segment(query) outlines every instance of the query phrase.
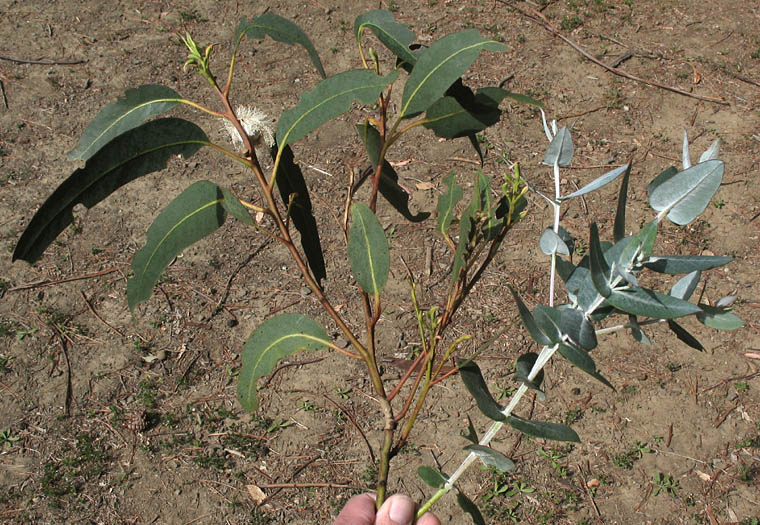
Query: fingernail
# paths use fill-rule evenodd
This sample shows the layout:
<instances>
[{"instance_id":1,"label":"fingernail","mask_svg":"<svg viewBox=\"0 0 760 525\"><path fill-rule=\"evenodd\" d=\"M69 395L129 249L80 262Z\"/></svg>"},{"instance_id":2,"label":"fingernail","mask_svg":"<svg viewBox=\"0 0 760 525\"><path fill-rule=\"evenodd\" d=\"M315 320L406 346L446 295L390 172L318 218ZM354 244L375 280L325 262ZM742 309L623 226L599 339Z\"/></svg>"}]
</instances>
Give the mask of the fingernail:
<instances>
[{"instance_id":1,"label":"fingernail","mask_svg":"<svg viewBox=\"0 0 760 525\"><path fill-rule=\"evenodd\" d=\"M395 523L401 525L411 525L414 517L414 504L410 499L401 497L393 501L389 513L389 518Z\"/></svg>"}]
</instances>

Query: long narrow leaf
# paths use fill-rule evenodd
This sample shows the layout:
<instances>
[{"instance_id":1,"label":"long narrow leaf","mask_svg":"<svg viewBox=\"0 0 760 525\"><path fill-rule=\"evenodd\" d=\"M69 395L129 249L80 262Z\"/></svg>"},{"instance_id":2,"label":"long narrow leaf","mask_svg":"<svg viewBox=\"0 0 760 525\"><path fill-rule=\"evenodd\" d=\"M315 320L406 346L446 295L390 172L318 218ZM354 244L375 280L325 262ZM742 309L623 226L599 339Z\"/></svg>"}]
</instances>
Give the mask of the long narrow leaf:
<instances>
[{"instance_id":1,"label":"long narrow leaf","mask_svg":"<svg viewBox=\"0 0 760 525\"><path fill-rule=\"evenodd\" d=\"M690 151L688 137L686 129L684 129L683 137L682 150L682 167L684 171L691 167Z\"/></svg>"},{"instance_id":2,"label":"long narrow leaf","mask_svg":"<svg viewBox=\"0 0 760 525\"><path fill-rule=\"evenodd\" d=\"M672 274L676 274L687 273L695 271L703 271L722 266L731 262L734 258L727 256L684 256L664 255L662 256L652 256L644 262L644 266L659 273Z\"/></svg>"},{"instance_id":3,"label":"long narrow leaf","mask_svg":"<svg viewBox=\"0 0 760 525\"><path fill-rule=\"evenodd\" d=\"M418 474L425 484L434 488L440 488L448 481L448 477L437 470L429 466L425 465L418 467Z\"/></svg>"},{"instance_id":4,"label":"long narrow leaf","mask_svg":"<svg viewBox=\"0 0 760 525\"><path fill-rule=\"evenodd\" d=\"M546 152L543 162L544 165L552 166L556 163L560 166L569 166L572 161L574 148L570 132L564 125L557 133L552 140Z\"/></svg>"},{"instance_id":5,"label":"long narrow leaf","mask_svg":"<svg viewBox=\"0 0 760 525\"><path fill-rule=\"evenodd\" d=\"M492 448L476 444L465 446L464 450L475 453L486 467L492 467L503 473L513 471L516 466L514 462L502 454Z\"/></svg>"},{"instance_id":6,"label":"long narrow leaf","mask_svg":"<svg viewBox=\"0 0 760 525\"><path fill-rule=\"evenodd\" d=\"M151 121L121 135L109 143L88 160L83 168L78 169L58 187L36 212L17 244L13 254L13 260L21 259L32 263L38 259L44 251L73 220L72 210L79 204L92 208L122 186L142 176L165 168L170 158L177 155L190 156L203 146L209 144L206 134L193 123L181 119L168 118Z\"/></svg>"},{"instance_id":7,"label":"long narrow leaf","mask_svg":"<svg viewBox=\"0 0 760 525\"><path fill-rule=\"evenodd\" d=\"M219 187L209 181L199 181L190 186L172 201L157 217L147 232L145 246L135 254L132 264L134 275L128 282L127 300L131 311L139 303L148 299L153 287L167 266L182 250L210 234L224 223L226 215L223 205L224 195Z\"/></svg>"},{"instance_id":8,"label":"long narrow leaf","mask_svg":"<svg viewBox=\"0 0 760 525\"><path fill-rule=\"evenodd\" d=\"M473 64L482 50L501 52L507 51L508 47L494 41L484 40L477 30L472 29L451 34L437 41L419 57L406 83L402 97L400 117L410 117L426 110L445 93L448 88Z\"/></svg>"},{"instance_id":9,"label":"long narrow leaf","mask_svg":"<svg viewBox=\"0 0 760 525\"><path fill-rule=\"evenodd\" d=\"M478 407L484 415L495 421L505 421L506 417L501 412L501 407L494 399L489 391L478 365L472 361L467 362L463 365L464 360L460 360L459 367L459 374L466 388L475 400Z\"/></svg>"},{"instance_id":10,"label":"long narrow leaf","mask_svg":"<svg viewBox=\"0 0 760 525\"><path fill-rule=\"evenodd\" d=\"M590 265L591 279L597 291L605 298L609 296L611 292L609 281L610 277L610 270L602 250L598 230L596 223L592 223L590 229L590 246L589 250L590 258Z\"/></svg>"},{"instance_id":11,"label":"long narrow leaf","mask_svg":"<svg viewBox=\"0 0 760 525\"><path fill-rule=\"evenodd\" d=\"M533 315L524 303L517 292L510 285L509 288L517 304L519 313L523 322L523 323L531 336L539 345L546 346L552 345L553 343L552 339L544 333L537 323Z\"/></svg>"},{"instance_id":12,"label":"long narrow leaf","mask_svg":"<svg viewBox=\"0 0 760 525\"><path fill-rule=\"evenodd\" d=\"M326 74L319 56L315 48L306 34L294 23L273 13L266 13L248 22L244 16L236 29L235 38L236 48L243 36L254 39L261 39L268 36L277 41L291 45L298 44L304 47L322 78L326 78Z\"/></svg>"},{"instance_id":13,"label":"long narrow leaf","mask_svg":"<svg viewBox=\"0 0 760 525\"><path fill-rule=\"evenodd\" d=\"M399 176L395 170L388 161L384 159L379 184L379 192L390 205L406 219L412 222L420 222L428 218L430 214L426 212L412 213L409 207L410 194L400 186L398 182ZM363 142L372 166L376 166L381 152L380 141L380 135L377 129L365 121L364 123L355 126Z\"/></svg>"},{"instance_id":14,"label":"long narrow leaf","mask_svg":"<svg viewBox=\"0 0 760 525\"><path fill-rule=\"evenodd\" d=\"M610 183L622 174L628 172L630 169L630 164L627 164L616 168L596 179L582 188L568 195L560 197L559 200L562 201L584 195L596 190Z\"/></svg>"},{"instance_id":15,"label":"long narrow leaf","mask_svg":"<svg viewBox=\"0 0 760 525\"><path fill-rule=\"evenodd\" d=\"M560 424L547 422L543 422L526 419L511 415L507 418L507 422L514 428L524 434L535 437L559 441L580 442L579 436L573 429L568 426Z\"/></svg>"},{"instance_id":16,"label":"long narrow leaf","mask_svg":"<svg viewBox=\"0 0 760 525\"><path fill-rule=\"evenodd\" d=\"M629 161L623 177L618 195L617 207L613 230L613 238L616 243L626 236L626 210L628 186L632 165Z\"/></svg>"},{"instance_id":17,"label":"long narrow leaf","mask_svg":"<svg viewBox=\"0 0 760 525\"><path fill-rule=\"evenodd\" d=\"M631 314L662 319L672 319L700 312L700 308L696 305L686 301L645 288L639 288L631 291L614 291L606 298L607 302L619 310Z\"/></svg>"},{"instance_id":18,"label":"long narrow leaf","mask_svg":"<svg viewBox=\"0 0 760 525\"><path fill-rule=\"evenodd\" d=\"M242 358L242 366L238 379L238 398L245 410L253 413L258 407L258 401L256 380L270 373L280 359L301 350L314 350L330 345L330 340L322 327L314 321L300 314L283 314L266 321L253 332L246 342Z\"/></svg>"},{"instance_id":19,"label":"long narrow leaf","mask_svg":"<svg viewBox=\"0 0 760 525\"><path fill-rule=\"evenodd\" d=\"M283 112L279 121L276 134L280 149L304 137L326 122L335 117L350 110L354 101L357 100L364 104L368 104L374 102L383 90L398 77L398 71L393 71L383 78L368 70L352 70L330 77L322 81L311 91L303 93L299 102L294 109Z\"/></svg>"},{"instance_id":20,"label":"long narrow leaf","mask_svg":"<svg viewBox=\"0 0 760 525\"><path fill-rule=\"evenodd\" d=\"M709 160L713 160L718 158L720 150L720 139L716 139L706 151L700 156L699 161L700 163L705 162Z\"/></svg>"},{"instance_id":21,"label":"long narrow leaf","mask_svg":"<svg viewBox=\"0 0 760 525\"><path fill-rule=\"evenodd\" d=\"M118 136L142 124L152 116L166 112L178 104L183 98L171 88L159 85L144 85L138 88L127 90L124 97L105 107L92 121L85 130L79 140L77 147L67 155L70 160L88 160L106 144Z\"/></svg>"},{"instance_id":22,"label":"long narrow leaf","mask_svg":"<svg viewBox=\"0 0 760 525\"><path fill-rule=\"evenodd\" d=\"M365 28L369 28L384 45L402 61L411 65L415 64L417 60L416 56L412 53L409 47L416 38L415 34L406 25L395 21L393 14L385 10L376 10L363 14L356 18L354 25L354 33L358 42L360 42L362 32Z\"/></svg>"},{"instance_id":23,"label":"long narrow leaf","mask_svg":"<svg viewBox=\"0 0 760 525\"><path fill-rule=\"evenodd\" d=\"M386 283L390 267L390 260L387 240L381 225L374 214L366 204L357 201L351 206L352 216L352 222L349 233L349 242L348 247L349 259L353 273L362 289L367 293L376 298L380 295Z\"/></svg>"},{"instance_id":24,"label":"long narrow leaf","mask_svg":"<svg viewBox=\"0 0 760 525\"><path fill-rule=\"evenodd\" d=\"M689 299L695 290L701 277L701 272L697 270L684 276L671 287L669 294L674 297L685 300Z\"/></svg>"},{"instance_id":25,"label":"long narrow leaf","mask_svg":"<svg viewBox=\"0 0 760 525\"><path fill-rule=\"evenodd\" d=\"M449 228L455 217L455 205L462 199L463 193L463 188L456 183L456 175L452 173L443 180L449 190L445 193L441 194L438 201L437 208L438 219L437 224L437 231L446 237Z\"/></svg>"},{"instance_id":26,"label":"long narrow leaf","mask_svg":"<svg viewBox=\"0 0 760 525\"><path fill-rule=\"evenodd\" d=\"M570 344L563 344L558 347L558 352L572 364L615 391L615 389L612 384L597 371L596 365L590 355L582 349Z\"/></svg>"}]
</instances>

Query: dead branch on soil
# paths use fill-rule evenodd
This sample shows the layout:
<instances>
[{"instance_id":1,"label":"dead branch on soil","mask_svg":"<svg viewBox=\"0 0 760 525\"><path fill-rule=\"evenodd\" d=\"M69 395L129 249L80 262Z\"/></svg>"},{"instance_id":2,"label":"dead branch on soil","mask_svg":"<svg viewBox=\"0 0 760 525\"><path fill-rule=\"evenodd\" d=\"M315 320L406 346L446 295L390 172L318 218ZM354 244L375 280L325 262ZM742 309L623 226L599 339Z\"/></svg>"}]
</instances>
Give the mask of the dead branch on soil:
<instances>
[{"instance_id":1,"label":"dead branch on soil","mask_svg":"<svg viewBox=\"0 0 760 525\"><path fill-rule=\"evenodd\" d=\"M21 59L10 57L4 56L0 56L0 60L4 60L16 63L22 64L45 65L73 65L86 63L88 61L86 59L74 60L43 60Z\"/></svg>"},{"instance_id":2,"label":"dead branch on soil","mask_svg":"<svg viewBox=\"0 0 760 525\"><path fill-rule=\"evenodd\" d=\"M45 279L29 283L22 284L18 286L10 288L6 291L10 292L50 286L79 280L83 280L95 278L119 271L126 265L122 265L97 272L89 274L65 278L57 280L49 280Z\"/></svg>"},{"instance_id":3,"label":"dead branch on soil","mask_svg":"<svg viewBox=\"0 0 760 525\"><path fill-rule=\"evenodd\" d=\"M603 63L577 44L572 41L563 35L553 26L549 22L543 14L534 10L530 13L523 10L516 6L509 0L496 0L496 1L513 9L542 27L565 42L586 58L606 70L616 75L645 84L689 97L722 105L730 105L728 102L720 98L712 97L691 93L672 86L639 77Z\"/></svg>"}]
</instances>

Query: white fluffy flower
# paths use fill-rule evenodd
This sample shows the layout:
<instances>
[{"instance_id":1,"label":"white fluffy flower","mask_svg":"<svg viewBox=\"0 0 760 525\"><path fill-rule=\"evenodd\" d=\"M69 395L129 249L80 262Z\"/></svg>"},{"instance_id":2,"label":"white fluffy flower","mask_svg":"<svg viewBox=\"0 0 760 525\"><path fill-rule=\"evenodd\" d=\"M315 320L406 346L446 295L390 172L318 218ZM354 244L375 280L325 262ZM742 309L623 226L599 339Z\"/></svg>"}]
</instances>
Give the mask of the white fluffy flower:
<instances>
[{"instance_id":1,"label":"white fluffy flower","mask_svg":"<svg viewBox=\"0 0 760 525\"><path fill-rule=\"evenodd\" d=\"M240 106L235 109L238 118L246 132L251 138L253 145L264 144L268 147L272 147L275 143L274 134L271 123L263 112L251 106ZM230 121L225 121L225 128L229 134L233 144L242 145L242 140L238 132Z\"/></svg>"}]
</instances>

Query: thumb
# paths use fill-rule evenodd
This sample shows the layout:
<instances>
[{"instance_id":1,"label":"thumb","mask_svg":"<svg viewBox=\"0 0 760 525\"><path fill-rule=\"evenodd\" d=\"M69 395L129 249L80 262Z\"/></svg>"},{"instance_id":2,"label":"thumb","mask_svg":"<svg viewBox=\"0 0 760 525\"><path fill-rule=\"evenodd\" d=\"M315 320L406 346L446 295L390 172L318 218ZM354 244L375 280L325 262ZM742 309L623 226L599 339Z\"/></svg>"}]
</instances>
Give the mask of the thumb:
<instances>
[{"instance_id":1,"label":"thumb","mask_svg":"<svg viewBox=\"0 0 760 525\"><path fill-rule=\"evenodd\" d=\"M415 515L415 504L411 499L404 495L396 494L387 499L378 511L375 520L375 525L412 525Z\"/></svg>"}]
</instances>

